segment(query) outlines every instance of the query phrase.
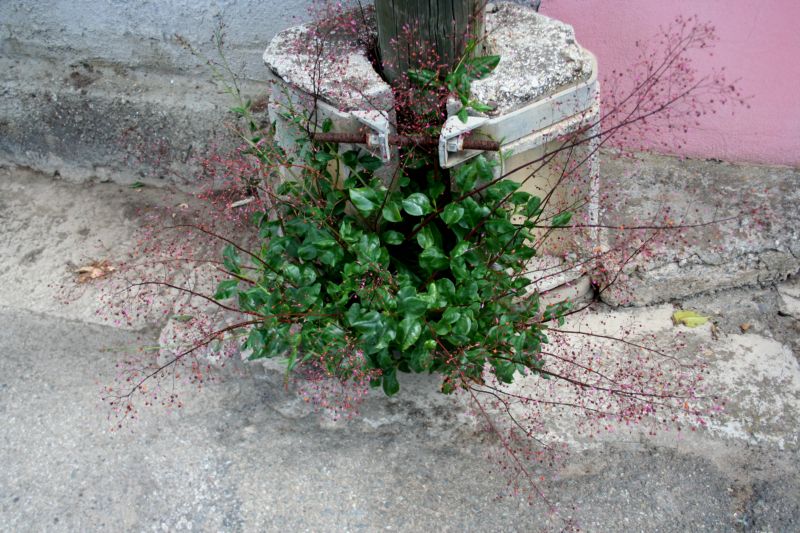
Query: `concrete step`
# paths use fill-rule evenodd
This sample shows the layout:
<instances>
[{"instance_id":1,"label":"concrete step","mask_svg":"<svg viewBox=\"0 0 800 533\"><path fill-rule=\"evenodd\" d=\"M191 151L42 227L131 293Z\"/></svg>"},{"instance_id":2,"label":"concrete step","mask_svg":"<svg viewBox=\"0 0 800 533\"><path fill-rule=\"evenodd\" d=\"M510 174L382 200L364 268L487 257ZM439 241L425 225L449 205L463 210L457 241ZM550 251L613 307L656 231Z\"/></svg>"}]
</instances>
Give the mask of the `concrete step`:
<instances>
[{"instance_id":1,"label":"concrete step","mask_svg":"<svg viewBox=\"0 0 800 533\"><path fill-rule=\"evenodd\" d=\"M89 180L129 183L140 181L170 185L192 185L200 168L197 159L212 152L220 153L235 146L227 125L232 119L229 109L237 104L209 75L193 77L152 70L141 71L98 60L66 64L47 59L12 56L0 58L0 71L4 72L0 87L0 163L22 166L77 182ZM242 88L254 101L266 94L267 86L242 80Z\"/></svg>"},{"instance_id":2,"label":"concrete step","mask_svg":"<svg viewBox=\"0 0 800 533\"><path fill-rule=\"evenodd\" d=\"M602 159L602 194L608 198L602 206L601 222L610 226L632 228L636 226L664 223L658 213L669 208L670 218L677 224L695 224L718 220L723 222L684 230L665 230L665 241L650 254L639 256L628 265L615 290L606 291L601 298L610 304L647 305L742 286L766 286L800 272L800 175L800 169L724 162L642 154L635 159L617 158L607 152ZM612 247L630 235L632 230L604 230L604 236Z\"/></svg>"}]
</instances>

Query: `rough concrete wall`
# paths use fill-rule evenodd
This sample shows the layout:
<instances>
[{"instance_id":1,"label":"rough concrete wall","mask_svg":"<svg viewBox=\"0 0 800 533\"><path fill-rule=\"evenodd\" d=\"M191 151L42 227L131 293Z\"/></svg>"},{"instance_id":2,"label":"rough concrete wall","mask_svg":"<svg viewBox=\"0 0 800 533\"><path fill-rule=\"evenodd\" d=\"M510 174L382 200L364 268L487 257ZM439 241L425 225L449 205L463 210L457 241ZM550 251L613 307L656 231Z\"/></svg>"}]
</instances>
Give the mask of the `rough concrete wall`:
<instances>
[{"instance_id":1,"label":"rough concrete wall","mask_svg":"<svg viewBox=\"0 0 800 533\"><path fill-rule=\"evenodd\" d=\"M127 0L55 0L48 2L31 2L27 0L4 0L0 5L0 44L3 55L28 55L68 63L99 60L118 64L130 69L153 69L198 74L198 62L186 53L174 40L175 34L180 34L209 54L213 52L209 39L219 20L225 21L227 47L235 63L245 65L245 75L257 79L264 78L260 55L270 38L280 30L306 17L309 0L141 0L134 2Z\"/></svg>"},{"instance_id":2,"label":"rough concrete wall","mask_svg":"<svg viewBox=\"0 0 800 533\"><path fill-rule=\"evenodd\" d=\"M191 159L222 139L232 101L213 82L205 63L181 47L174 36L181 35L207 57L215 57L211 37L221 19L226 25L225 53L231 64L246 80L245 91L255 99L266 92L261 54L274 33L306 17L309 0L183 0L130 2L119 0L58 0L51 2L4 1L0 6L0 163L26 166L74 180L89 179L191 181L193 172Z\"/></svg>"}]
</instances>

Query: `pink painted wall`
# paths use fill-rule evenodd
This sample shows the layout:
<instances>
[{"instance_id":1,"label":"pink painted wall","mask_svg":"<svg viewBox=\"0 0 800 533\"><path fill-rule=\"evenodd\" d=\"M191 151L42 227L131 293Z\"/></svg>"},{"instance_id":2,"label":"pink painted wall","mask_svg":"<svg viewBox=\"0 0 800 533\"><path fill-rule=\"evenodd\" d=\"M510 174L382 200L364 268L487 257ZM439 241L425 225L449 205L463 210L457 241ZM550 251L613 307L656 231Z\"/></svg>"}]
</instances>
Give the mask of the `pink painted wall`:
<instances>
[{"instance_id":1,"label":"pink painted wall","mask_svg":"<svg viewBox=\"0 0 800 533\"><path fill-rule=\"evenodd\" d=\"M707 158L800 166L800 0L543 0L541 13L573 24L579 43L597 55L601 74L614 69L621 70L636 57L634 41L647 39L658 31L659 26L666 26L678 15L698 15L701 21L710 21L716 28L719 39L712 58L700 57L697 63L699 70L705 71L725 65L729 80L735 80L743 95L750 96L750 110L739 106L733 116L728 108L703 119L700 126L690 130L686 147L680 151L682 155Z\"/></svg>"}]
</instances>

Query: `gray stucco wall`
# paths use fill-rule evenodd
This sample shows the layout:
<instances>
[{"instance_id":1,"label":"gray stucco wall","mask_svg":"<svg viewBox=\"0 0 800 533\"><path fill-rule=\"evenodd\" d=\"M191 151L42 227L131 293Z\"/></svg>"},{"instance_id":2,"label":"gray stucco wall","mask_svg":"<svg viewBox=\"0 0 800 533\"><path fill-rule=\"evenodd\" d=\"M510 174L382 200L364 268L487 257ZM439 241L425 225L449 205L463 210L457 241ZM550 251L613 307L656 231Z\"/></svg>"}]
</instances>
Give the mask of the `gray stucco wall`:
<instances>
[{"instance_id":1,"label":"gray stucco wall","mask_svg":"<svg viewBox=\"0 0 800 533\"><path fill-rule=\"evenodd\" d=\"M277 31L306 19L310 0L56 0L48 2L5 0L0 3L0 164L26 166L74 180L113 179L121 182L162 178L180 182L191 179L191 169L181 163L221 138L231 101L213 82L206 64L183 48L174 37L179 34L205 55L213 58L215 51L210 39L220 20L224 21L226 57L247 80L246 91L256 99L266 88L261 53ZM159 146L166 157L152 157L153 146ZM144 149L145 155L124 153Z\"/></svg>"},{"instance_id":2,"label":"gray stucco wall","mask_svg":"<svg viewBox=\"0 0 800 533\"><path fill-rule=\"evenodd\" d=\"M225 22L227 49L236 63L244 64L246 74L257 79L261 77L262 66L260 56L269 40L275 33L293 23L307 18L308 0L55 0L45 2L32 2L28 0L3 0L0 4L0 48L3 55L31 55L68 63L99 59L120 64L132 69L143 68L198 74L198 62L176 43L174 36L179 33L208 54L213 53L209 38L221 19Z\"/></svg>"}]
</instances>

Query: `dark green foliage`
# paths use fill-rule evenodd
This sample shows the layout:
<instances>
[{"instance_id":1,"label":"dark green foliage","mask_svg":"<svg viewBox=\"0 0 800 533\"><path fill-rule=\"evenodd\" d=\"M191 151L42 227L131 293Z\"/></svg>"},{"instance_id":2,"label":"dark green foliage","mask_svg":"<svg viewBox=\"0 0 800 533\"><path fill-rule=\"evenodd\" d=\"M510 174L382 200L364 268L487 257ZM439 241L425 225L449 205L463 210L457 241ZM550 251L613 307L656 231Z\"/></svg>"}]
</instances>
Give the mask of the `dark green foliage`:
<instances>
[{"instance_id":1,"label":"dark green foliage","mask_svg":"<svg viewBox=\"0 0 800 533\"><path fill-rule=\"evenodd\" d=\"M468 118L468 109L472 109L481 113L486 113L492 110L491 106L470 98L471 88L471 82L483 78L492 72L500 62L500 56L493 55L476 57L471 56L477 47L477 41L473 39L467 42L464 55L454 69L441 79L439 79L439 73L426 69L410 70L408 74L410 80L419 85L422 89L431 90L446 88L448 92L459 99L462 107L457 115L462 122L466 123Z\"/></svg>"},{"instance_id":2,"label":"dark green foliage","mask_svg":"<svg viewBox=\"0 0 800 533\"><path fill-rule=\"evenodd\" d=\"M359 349L365 356L365 365L380 370L382 390L393 395L399 388L396 372L438 372L451 384L480 379L487 364L501 382L510 382L517 371L535 371L541 367L540 346L547 341L541 322L560 318L569 308L566 304L539 310L537 296L527 294L529 281L521 274L534 251L527 242L534 219L518 224L511 223L511 212L539 213L540 199L516 191L517 183L493 178L491 165L482 155L459 168L452 181L466 187L443 192L437 180L409 180L407 184L389 189L374 176L375 163L352 151L340 154L331 146L308 152L306 165L310 168L303 183L284 187L292 199L281 204L277 218L259 212L254 220L265 243L244 271L243 258L231 245L223 253L224 268L238 277L219 283L216 298L237 298L241 309L265 317L244 342L254 358L287 356L290 369L312 359L325 360L329 371L345 380L350 369L338 367L345 355ZM343 189L336 189L329 168L334 160L350 170Z\"/></svg>"},{"instance_id":3,"label":"dark green foliage","mask_svg":"<svg viewBox=\"0 0 800 533\"><path fill-rule=\"evenodd\" d=\"M253 217L264 245L246 257L231 245L224 250L223 263L231 278L220 283L215 298L236 300L241 310L260 318L243 342L254 358L287 357L289 371L305 363L321 364L330 375L346 380L355 375L371 375L389 396L399 391L397 372L433 372L443 375L442 392L450 392L470 381L480 382L487 368L502 382L511 382L516 372L537 372L542 368L541 345L547 342L545 322L560 319L570 309L567 303L540 309L538 297L525 276L527 262L535 255L532 232L542 213L542 200L518 189L517 182L495 178L494 163L479 155L451 172L437 167L435 155L415 148L400 155L405 162L387 184L377 176L382 161L357 150L341 152L337 145L299 139L302 177L278 186L275 211ZM488 74L498 63L499 57L470 58L472 42L467 55L443 81L427 70L410 73L420 85L444 85L461 97L464 108L483 109L469 98L469 82ZM552 221L552 227L569 223L569 213L560 213Z\"/></svg>"}]
</instances>

